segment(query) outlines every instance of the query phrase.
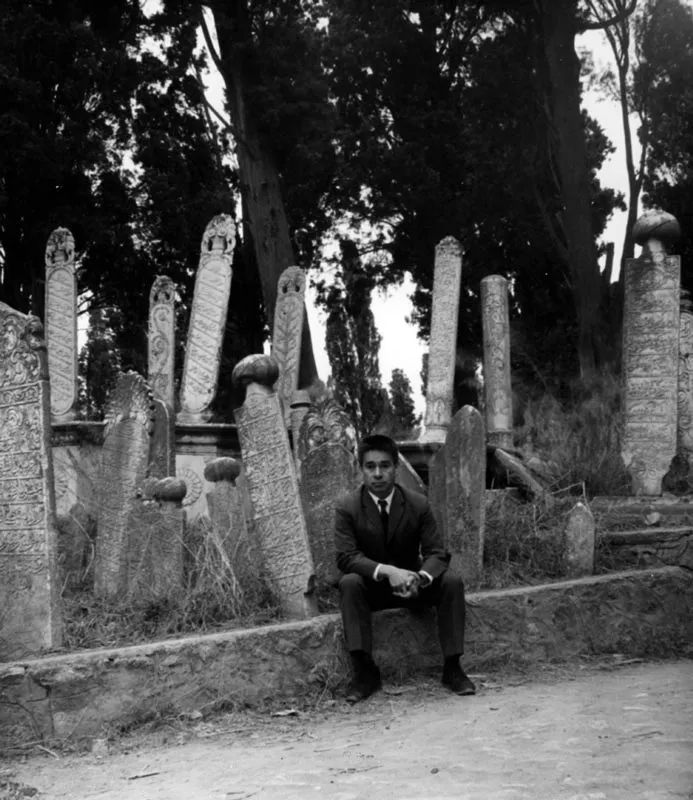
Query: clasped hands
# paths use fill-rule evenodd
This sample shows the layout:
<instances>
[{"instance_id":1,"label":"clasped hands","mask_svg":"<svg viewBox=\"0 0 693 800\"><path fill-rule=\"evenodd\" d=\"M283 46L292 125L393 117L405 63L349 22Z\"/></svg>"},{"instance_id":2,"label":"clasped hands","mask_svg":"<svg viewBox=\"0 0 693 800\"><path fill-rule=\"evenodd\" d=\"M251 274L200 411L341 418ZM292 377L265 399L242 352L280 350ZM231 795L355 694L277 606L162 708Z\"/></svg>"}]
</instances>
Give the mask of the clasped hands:
<instances>
[{"instance_id":1,"label":"clasped hands","mask_svg":"<svg viewBox=\"0 0 693 800\"><path fill-rule=\"evenodd\" d=\"M394 595L406 599L414 598L418 595L421 584L426 581L421 575L413 571L399 568L390 565L387 570L386 575Z\"/></svg>"}]
</instances>

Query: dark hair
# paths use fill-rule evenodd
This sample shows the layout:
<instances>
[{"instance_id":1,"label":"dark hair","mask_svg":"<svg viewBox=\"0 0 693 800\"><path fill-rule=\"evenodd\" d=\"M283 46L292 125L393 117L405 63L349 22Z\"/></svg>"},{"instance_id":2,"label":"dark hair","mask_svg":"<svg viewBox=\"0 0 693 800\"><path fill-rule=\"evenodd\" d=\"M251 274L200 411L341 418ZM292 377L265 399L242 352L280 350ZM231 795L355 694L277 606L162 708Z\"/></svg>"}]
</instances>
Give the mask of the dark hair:
<instances>
[{"instance_id":1,"label":"dark hair","mask_svg":"<svg viewBox=\"0 0 693 800\"><path fill-rule=\"evenodd\" d=\"M366 452L376 450L384 452L391 456L393 464L397 464L399 459L399 451L396 442L389 436L382 434L373 434L364 437L361 441L358 448L358 457L359 465L363 466L364 459Z\"/></svg>"}]
</instances>

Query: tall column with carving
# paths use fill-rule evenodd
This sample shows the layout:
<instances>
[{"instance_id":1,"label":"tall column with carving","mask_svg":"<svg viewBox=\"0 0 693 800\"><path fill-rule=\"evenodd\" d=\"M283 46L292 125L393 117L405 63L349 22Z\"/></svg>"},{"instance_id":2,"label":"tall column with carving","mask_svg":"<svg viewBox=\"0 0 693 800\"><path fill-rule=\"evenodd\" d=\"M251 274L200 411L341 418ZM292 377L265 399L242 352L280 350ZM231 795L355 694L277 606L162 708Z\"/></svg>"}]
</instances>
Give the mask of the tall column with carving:
<instances>
[{"instance_id":1,"label":"tall column with carving","mask_svg":"<svg viewBox=\"0 0 693 800\"><path fill-rule=\"evenodd\" d=\"M65 422L74 419L74 407L77 397L78 358L77 335L77 300L74 255L74 238L67 228L57 228L49 236L45 252L45 328L48 362L48 369L51 387L51 414L53 422Z\"/></svg>"},{"instance_id":2,"label":"tall column with carving","mask_svg":"<svg viewBox=\"0 0 693 800\"><path fill-rule=\"evenodd\" d=\"M279 376L276 388L282 405L286 426L290 428L291 416L291 405L294 393L298 388L303 325L306 279L304 270L296 265L284 270L279 278L273 330L272 353L279 366Z\"/></svg>"},{"instance_id":3,"label":"tall column with carving","mask_svg":"<svg viewBox=\"0 0 693 800\"><path fill-rule=\"evenodd\" d=\"M202 241L201 255L197 273L191 314L185 351L184 366L180 398L179 422L196 424L206 421L210 414L209 408L215 396L232 279L232 261L236 232L234 223L230 215L220 215L212 219L205 231Z\"/></svg>"},{"instance_id":4,"label":"tall column with carving","mask_svg":"<svg viewBox=\"0 0 693 800\"><path fill-rule=\"evenodd\" d=\"M508 281L500 275L490 275L481 280L481 295L483 328L484 380L486 429L489 443L505 449L511 449L513 445L513 418L510 355L510 340L508 298Z\"/></svg>"},{"instance_id":5,"label":"tall column with carving","mask_svg":"<svg viewBox=\"0 0 693 800\"><path fill-rule=\"evenodd\" d=\"M232 378L235 384L246 388L246 397L242 407L234 412L237 425L243 464L252 506L254 527L263 559L262 567L285 613L293 618L305 618L318 612L314 593L315 573L307 530L300 499L298 483L282 408L273 387L279 375L278 363L272 356L251 355L240 361L234 369Z\"/></svg>"},{"instance_id":6,"label":"tall column with carving","mask_svg":"<svg viewBox=\"0 0 693 800\"><path fill-rule=\"evenodd\" d=\"M682 292L680 309L679 344L678 420L677 429L677 454L685 463L688 475L690 479L693 462L693 304L687 293Z\"/></svg>"},{"instance_id":7,"label":"tall column with carving","mask_svg":"<svg viewBox=\"0 0 693 800\"><path fill-rule=\"evenodd\" d=\"M448 426L452 417L453 397L453 387L462 267L462 253L460 243L453 237L447 237L436 246L435 257L431 326L429 341L428 370L424 426L419 441L444 443Z\"/></svg>"},{"instance_id":8,"label":"tall column with carving","mask_svg":"<svg viewBox=\"0 0 693 800\"><path fill-rule=\"evenodd\" d=\"M167 276L157 276L150 292L148 339L148 382L155 398L164 402L172 414L175 402L174 392L175 312L176 284Z\"/></svg>"},{"instance_id":9,"label":"tall column with carving","mask_svg":"<svg viewBox=\"0 0 693 800\"><path fill-rule=\"evenodd\" d=\"M680 298L680 257L667 254L667 247L681 235L678 223L674 216L654 209L640 217L633 228L634 241L643 247L640 257L626 260L624 276L625 291L623 331L623 412L622 459L631 476L633 494L654 496L662 494L662 481L676 452L678 407Z\"/></svg>"}]
</instances>

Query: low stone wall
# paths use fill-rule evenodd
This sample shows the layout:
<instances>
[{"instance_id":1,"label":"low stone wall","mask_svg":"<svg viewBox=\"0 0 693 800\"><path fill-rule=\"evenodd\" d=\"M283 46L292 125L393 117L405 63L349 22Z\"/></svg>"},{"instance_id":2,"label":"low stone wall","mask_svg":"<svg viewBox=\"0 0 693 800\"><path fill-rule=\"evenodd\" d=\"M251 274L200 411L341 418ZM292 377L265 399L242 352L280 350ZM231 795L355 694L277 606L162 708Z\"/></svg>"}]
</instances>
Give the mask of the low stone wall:
<instances>
[{"instance_id":1,"label":"low stone wall","mask_svg":"<svg viewBox=\"0 0 693 800\"><path fill-rule=\"evenodd\" d=\"M612 564L617 569L650 569L665 566L681 566L693 570L693 527L681 527L663 528L657 527L631 531L610 531L602 533L599 538L600 545L607 550Z\"/></svg>"},{"instance_id":2,"label":"low stone wall","mask_svg":"<svg viewBox=\"0 0 693 800\"><path fill-rule=\"evenodd\" d=\"M306 685L333 686L348 675L339 616L325 615L311 620L121 648L86 651L0 665L0 744L14 744L42 739L79 739L103 734L104 730L132 725L166 714L292 701L293 696L306 690ZM674 567L601 576L534 587L469 594L465 667L472 671L492 668L494 664L573 659L582 654L617 652L633 656L652 654L693 643L693 573ZM375 614L376 657L387 679L439 665L440 659L433 615L396 610Z\"/></svg>"}]
</instances>

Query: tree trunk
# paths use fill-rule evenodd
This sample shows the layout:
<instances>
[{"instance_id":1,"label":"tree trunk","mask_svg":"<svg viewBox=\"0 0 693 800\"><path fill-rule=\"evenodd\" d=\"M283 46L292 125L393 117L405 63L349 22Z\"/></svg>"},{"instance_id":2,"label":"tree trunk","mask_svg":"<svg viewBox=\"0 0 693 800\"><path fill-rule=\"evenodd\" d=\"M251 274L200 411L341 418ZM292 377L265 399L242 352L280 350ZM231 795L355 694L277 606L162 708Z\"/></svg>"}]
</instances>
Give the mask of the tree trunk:
<instances>
[{"instance_id":1,"label":"tree trunk","mask_svg":"<svg viewBox=\"0 0 693 800\"><path fill-rule=\"evenodd\" d=\"M578 339L578 353L581 377L590 381L600 366L602 348L599 313L601 302L601 285L592 225L588 160L585 135L580 106L580 65L575 49L577 0L541 0L541 15L544 51L550 81L557 162L563 205L563 225L566 237L573 296L579 328Z\"/></svg>"},{"instance_id":2,"label":"tree trunk","mask_svg":"<svg viewBox=\"0 0 693 800\"><path fill-rule=\"evenodd\" d=\"M278 279L286 268L295 264L294 255L279 176L271 153L259 134L245 101L246 82L253 77L246 74L240 53L252 44L246 4L242 1L223 5L224 24L217 24L222 74L225 80L228 108L232 123L239 168L241 192L248 215L247 221L254 246L268 323L273 326ZM307 317L304 313L304 321L299 386L307 386L318 376Z\"/></svg>"}]
</instances>

